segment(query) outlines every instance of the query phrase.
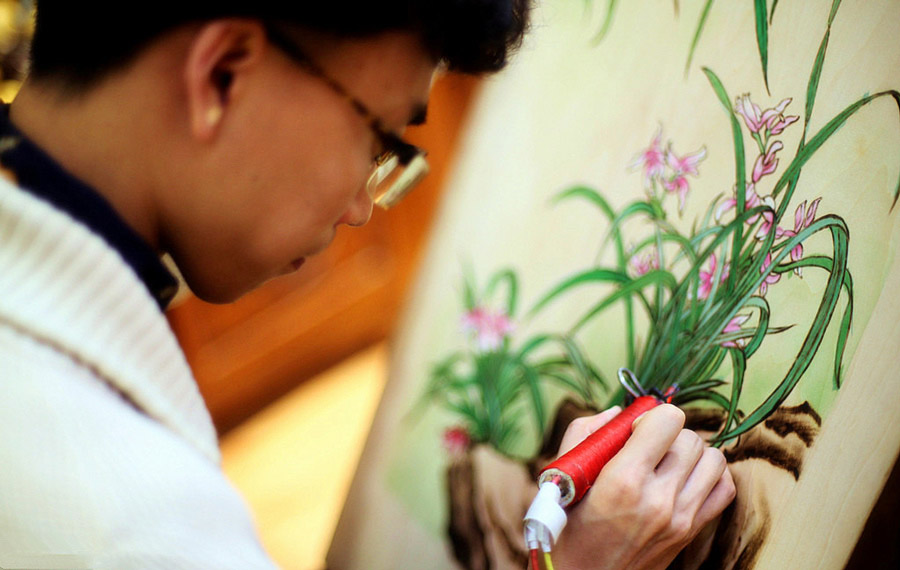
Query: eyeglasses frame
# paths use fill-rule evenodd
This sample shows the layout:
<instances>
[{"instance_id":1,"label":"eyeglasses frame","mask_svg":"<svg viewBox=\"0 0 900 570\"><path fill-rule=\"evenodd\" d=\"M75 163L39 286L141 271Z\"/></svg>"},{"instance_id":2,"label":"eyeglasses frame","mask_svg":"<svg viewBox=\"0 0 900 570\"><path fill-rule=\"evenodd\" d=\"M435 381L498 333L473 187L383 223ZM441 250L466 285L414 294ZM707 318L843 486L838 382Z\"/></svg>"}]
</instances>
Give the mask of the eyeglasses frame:
<instances>
[{"instance_id":1,"label":"eyeglasses frame","mask_svg":"<svg viewBox=\"0 0 900 570\"><path fill-rule=\"evenodd\" d=\"M381 145L382 151L375 159L376 168L367 183L367 187L372 185L373 179L377 182L388 174L379 174L379 167L386 165L395 157L397 161L390 169L398 164L407 167L414 164L418 171L406 180L400 181L403 186L410 186L399 191L389 190L383 195L387 198L383 201L374 198L377 205L386 209L396 204L428 171L428 165L425 159L427 151L408 142L384 127L380 118L314 61L294 42L274 24L268 23L265 27L267 38L273 45L311 74L321 80L336 93L344 98L364 120Z\"/></svg>"}]
</instances>

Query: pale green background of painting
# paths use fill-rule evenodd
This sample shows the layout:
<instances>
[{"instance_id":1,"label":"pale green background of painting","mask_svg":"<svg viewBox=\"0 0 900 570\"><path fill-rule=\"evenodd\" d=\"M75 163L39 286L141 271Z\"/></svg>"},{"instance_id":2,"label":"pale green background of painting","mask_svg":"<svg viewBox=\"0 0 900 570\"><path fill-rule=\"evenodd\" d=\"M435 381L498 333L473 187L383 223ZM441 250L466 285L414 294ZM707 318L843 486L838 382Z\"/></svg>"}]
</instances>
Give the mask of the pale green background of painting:
<instances>
[{"instance_id":1,"label":"pale green background of painting","mask_svg":"<svg viewBox=\"0 0 900 570\"><path fill-rule=\"evenodd\" d=\"M648 145L660 124L680 155L706 147L683 217L678 220L674 195L667 204L671 219L685 232L716 195L729 193L735 181L730 123L700 67L713 69L733 98L745 92L764 108L793 96L787 114L803 116L807 80L825 28L830 2L781 0L769 32L769 96L762 81L751 2L715 4L686 78L683 70L702 2L681 2L677 17L670 2L620 2L608 36L595 48L590 41L606 2L585 13L581 0L545 2L535 20L532 33L513 67L487 83L479 99L410 308L396 346L390 383L347 508L375 521L382 517L390 524L372 524L339 533L331 556L353 561L356 550L369 567L413 567L427 559L427 568L453 568L444 543L446 504L441 433L454 419L437 408L411 419L408 414L427 382L430 365L464 343L458 327L463 262L470 263L482 280L501 267L513 267L520 276L520 301L526 309L555 282L592 265L607 226L601 213L584 201L549 205L552 195L577 183L593 186L617 207L641 196L641 174L627 169L637 153ZM845 370L879 295L898 242L896 215L888 212L900 168L900 119L893 100L884 97L860 111L807 163L784 224L801 201L823 197L817 213L841 215L850 227L850 264L855 286L854 323L846 353ZM844 2L835 21L809 134L867 93L900 88L900 43L896 38L900 2ZM783 376L803 340L824 288L825 272L806 269L803 280L786 276L769 291L773 326L796 324L793 330L768 338L749 363L742 409L751 410ZM831 372L836 328L845 304L843 295L821 350L787 404L809 400L825 416L832 403ZM580 339L608 376L625 361L621 310L612 310ZM561 302L520 334L565 328L600 294L587 288ZM798 122L783 134L779 175L793 156L803 127ZM824 232L805 243L806 253L831 253L830 236ZM746 138L748 171L756 157L755 144ZM635 242L648 235L629 225L625 235ZM757 190L767 194L778 176L769 176Z\"/></svg>"}]
</instances>

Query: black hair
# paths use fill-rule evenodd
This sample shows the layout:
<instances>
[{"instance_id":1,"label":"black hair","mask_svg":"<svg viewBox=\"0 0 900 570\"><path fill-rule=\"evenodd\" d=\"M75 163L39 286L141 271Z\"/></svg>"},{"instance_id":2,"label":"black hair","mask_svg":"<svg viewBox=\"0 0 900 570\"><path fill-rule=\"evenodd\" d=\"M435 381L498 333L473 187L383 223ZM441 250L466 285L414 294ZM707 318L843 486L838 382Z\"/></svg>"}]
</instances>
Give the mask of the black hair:
<instances>
[{"instance_id":1,"label":"black hair","mask_svg":"<svg viewBox=\"0 0 900 570\"><path fill-rule=\"evenodd\" d=\"M427 48L451 70L474 74L497 71L505 66L511 53L519 46L527 26L530 0L366 0L357 2L286 0L140 0L136 2L121 0L37 0L35 29L31 50L31 75L36 79L53 79L74 90L86 88L110 72L126 65L147 45L167 32L189 23L224 17L244 17L295 24L301 27L348 37L365 37L391 30L407 30L420 33Z\"/></svg>"}]
</instances>

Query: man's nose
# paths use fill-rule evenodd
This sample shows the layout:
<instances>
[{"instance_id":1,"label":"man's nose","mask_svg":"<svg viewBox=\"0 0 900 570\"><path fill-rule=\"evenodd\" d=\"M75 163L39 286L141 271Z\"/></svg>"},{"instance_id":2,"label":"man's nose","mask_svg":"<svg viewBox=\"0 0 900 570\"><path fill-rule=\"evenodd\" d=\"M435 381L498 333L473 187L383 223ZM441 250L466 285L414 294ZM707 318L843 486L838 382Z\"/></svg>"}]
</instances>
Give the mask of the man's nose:
<instances>
[{"instance_id":1,"label":"man's nose","mask_svg":"<svg viewBox=\"0 0 900 570\"><path fill-rule=\"evenodd\" d=\"M371 218L373 207L373 202L369 194L365 184L358 192L339 222L354 227L359 227L365 225Z\"/></svg>"}]
</instances>

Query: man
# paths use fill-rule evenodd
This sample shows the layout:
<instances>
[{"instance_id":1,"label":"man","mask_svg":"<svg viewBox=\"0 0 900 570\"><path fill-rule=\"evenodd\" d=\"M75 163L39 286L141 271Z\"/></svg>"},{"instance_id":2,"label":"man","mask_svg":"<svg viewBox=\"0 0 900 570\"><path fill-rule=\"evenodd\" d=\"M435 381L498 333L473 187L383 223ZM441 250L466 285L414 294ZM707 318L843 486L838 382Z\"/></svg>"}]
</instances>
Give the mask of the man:
<instances>
[{"instance_id":1,"label":"man","mask_svg":"<svg viewBox=\"0 0 900 570\"><path fill-rule=\"evenodd\" d=\"M176 284L157 257L169 252L195 294L214 303L231 301L267 280L299 268L305 259L329 246L338 225L362 226L371 216L373 200L396 202L424 170L422 152L402 140L403 127L423 121L432 79L439 66L473 73L498 70L522 35L527 8L522 1L476 0L388 1L330 8L275 0L200 2L40 2L30 75L0 126L0 160L6 180L0 182L0 407L4 421L0 451L0 566L56 563L69 568L269 568L244 507L220 471L214 431L182 355L162 315ZM695 435L681 429L683 415L667 406L646 415L617 464L575 514L557 555L560 567L651 567L663 565L729 502L734 489L720 453L705 450ZM569 446L606 420L612 411L572 426L566 442Z\"/></svg>"}]
</instances>

